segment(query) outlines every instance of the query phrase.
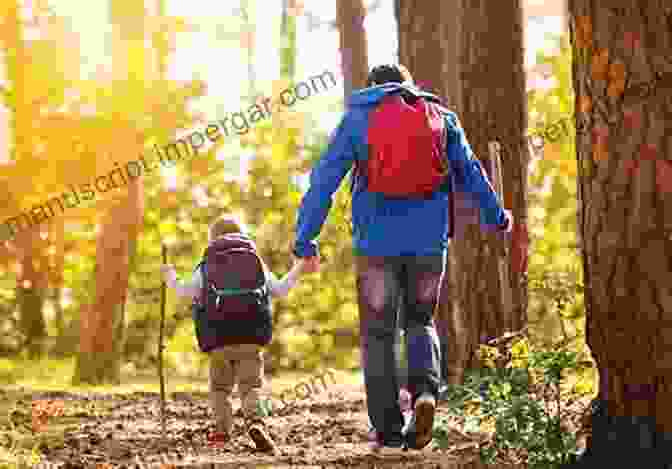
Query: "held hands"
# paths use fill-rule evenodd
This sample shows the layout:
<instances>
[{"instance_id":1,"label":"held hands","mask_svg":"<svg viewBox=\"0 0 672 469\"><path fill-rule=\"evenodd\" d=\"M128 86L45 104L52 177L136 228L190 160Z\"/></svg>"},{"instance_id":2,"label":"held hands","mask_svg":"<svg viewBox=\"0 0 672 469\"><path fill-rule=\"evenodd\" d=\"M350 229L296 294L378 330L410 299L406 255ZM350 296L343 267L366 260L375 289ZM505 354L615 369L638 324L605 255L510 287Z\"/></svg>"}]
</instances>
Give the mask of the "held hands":
<instances>
[{"instance_id":1,"label":"held hands","mask_svg":"<svg viewBox=\"0 0 672 469\"><path fill-rule=\"evenodd\" d=\"M295 264L301 265L300 266L301 273L313 273L318 271L320 267L320 261L319 256L311 256L313 257L301 258L295 258Z\"/></svg>"}]
</instances>

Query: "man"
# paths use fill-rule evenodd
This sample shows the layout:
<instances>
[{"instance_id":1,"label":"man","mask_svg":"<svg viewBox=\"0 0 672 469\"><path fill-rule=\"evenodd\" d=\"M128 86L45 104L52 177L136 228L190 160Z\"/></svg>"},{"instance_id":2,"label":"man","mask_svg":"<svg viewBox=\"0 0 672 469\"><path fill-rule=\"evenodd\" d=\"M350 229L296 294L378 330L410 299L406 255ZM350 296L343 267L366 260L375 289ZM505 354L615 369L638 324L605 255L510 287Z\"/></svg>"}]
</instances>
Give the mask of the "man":
<instances>
[{"instance_id":1,"label":"man","mask_svg":"<svg viewBox=\"0 0 672 469\"><path fill-rule=\"evenodd\" d=\"M512 223L511 214L503 209L480 164L473 155L456 115L440 106L438 98L413 86L410 74L402 65L379 65L371 70L366 88L353 93L348 103L345 115L332 136L327 150L312 170L309 189L304 196L299 211L293 252L296 257L318 259L316 238L319 234L332 204L332 198L348 171L354 166L351 182L354 253L355 251L362 354L369 417L376 430L379 446L386 447L422 449L431 441L436 403L440 382L440 347L433 318L445 265L450 223L449 196L453 186L467 195L480 210L482 224L501 230L509 230ZM412 397L413 416L406 427L398 400L399 390L394 348L397 331L397 311L401 300L402 304L408 366L408 389ZM390 196L394 191L394 184L401 186L417 176L414 168L430 171L429 162L448 169L440 174L440 183L430 192L408 197ZM411 128L419 119L423 119L426 129ZM429 160L432 149L438 149L435 160ZM401 177L394 171L403 166L405 172ZM385 189L372 190L373 183ZM388 157L387 164L377 163ZM389 112L380 111L385 105ZM397 159L391 164L390 155ZM407 152L398 156L400 149ZM397 177L390 186L391 177Z\"/></svg>"}]
</instances>

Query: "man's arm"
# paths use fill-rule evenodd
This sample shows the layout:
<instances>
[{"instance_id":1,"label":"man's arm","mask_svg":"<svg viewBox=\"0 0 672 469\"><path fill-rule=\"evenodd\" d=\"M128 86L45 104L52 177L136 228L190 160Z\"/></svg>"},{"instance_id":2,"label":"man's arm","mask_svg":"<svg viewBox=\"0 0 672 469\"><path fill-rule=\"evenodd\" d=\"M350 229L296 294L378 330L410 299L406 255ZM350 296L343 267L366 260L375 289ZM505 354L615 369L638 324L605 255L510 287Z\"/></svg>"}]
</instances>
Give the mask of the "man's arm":
<instances>
[{"instance_id":1,"label":"man's arm","mask_svg":"<svg viewBox=\"0 0 672 469\"><path fill-rule=\"evenodd\" d=\"M446 154L457 190L468 195L472 202L480 208L480 220L482 224L503 229L508 229L511 221L509 216L504 210L496 192L493 188L479 160L475 158L457 116L450 112L446 117L447 125L447 137Z\"/></svg>"},{"instance_id":2,"label":"man's arm","mask_svg":"<svg viewBox=\"0 0 672 469\"><path fill-rule=\"evenodd\" d=\"M293 253L297 258L312 257L317 255L317 243L315 239L319 234L332 205L332 197L340 185L343 179L352 166L354 159L354 148L351 135L353 117L350 110L343 118L333 135L327 149L311 172L310 181L310 187L303 197L299 211L296 230L296 239Z\"/></svg>"}]
</instances>

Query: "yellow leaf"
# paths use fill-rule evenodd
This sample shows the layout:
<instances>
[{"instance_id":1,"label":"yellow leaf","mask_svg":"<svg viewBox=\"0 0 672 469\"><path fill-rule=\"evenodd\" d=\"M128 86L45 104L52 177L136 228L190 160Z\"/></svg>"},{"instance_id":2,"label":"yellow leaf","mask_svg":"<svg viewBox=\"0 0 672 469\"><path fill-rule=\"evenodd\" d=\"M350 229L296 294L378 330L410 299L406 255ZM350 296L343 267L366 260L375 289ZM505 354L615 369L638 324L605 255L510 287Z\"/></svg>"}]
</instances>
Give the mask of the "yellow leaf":
<instances>
[{"instance_id":1,"label":"yellow leaf","mask_svg":"<svg viewBox=\"0 0 672 469\"><path fill-rule=\"evenodd\" d=\"M512 345L511 349L511 353L514 358L523 358L528 356L529 352L529 345L526 339L521 339Z\"/></svg>"}]
</instances>

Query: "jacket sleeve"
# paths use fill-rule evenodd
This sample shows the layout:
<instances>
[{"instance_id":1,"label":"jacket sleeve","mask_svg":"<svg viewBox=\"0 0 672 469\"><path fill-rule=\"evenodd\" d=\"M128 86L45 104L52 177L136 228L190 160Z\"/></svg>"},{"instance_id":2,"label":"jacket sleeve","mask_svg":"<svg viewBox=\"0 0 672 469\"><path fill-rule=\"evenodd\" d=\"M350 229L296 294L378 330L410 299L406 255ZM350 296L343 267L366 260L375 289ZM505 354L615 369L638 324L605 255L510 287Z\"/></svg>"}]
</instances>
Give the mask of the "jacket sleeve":
<instances>
[{"instance_id":1,"label":"jacket sleeve","mask_svg":"<svg viewBox=\"0 0 672 469\"><path fill-rule=\"evenodd\" d=\"M480 209L480 223L490 228L497 228L507 225L507 219L500 200L492 186L485 171L480 162L474 155L459 121L455 114L449 113L446 118L447 124L447 137L446 154L454 184L454 189L466 195L467 199Z\"/></svg>"},{"instance_id":2,"label":"jacket sleeve","mask_svg":"<svg viewBox=\"0 0 672 469\"><path fill-rule=\"evenodd\" d=\"M195 270L190 281L184 282L178 281L176 271L172 270L166 273L164 277L167 285L169 287L176 291L177 296L182 297L191 296L189 297L197 298L201 290L202 280L200 270Z\"/></svg>"},{"instance_id":3,"label":"jacket sleeve","mask_svg":"<svg viewBox=\"0 0 672 469\"><path fill-rule=\"evenodd\" d=\"M352 129L354 118L352 111L348 111L339 124L330 140L327 150L321 157L311 172L309 189L304 195L299 210L297 221L295 245L293 251L294 255L299 258L317 256L317 243L315 239L319 234L332 205L332 198L347 173L352 167L355 156L355 152L352 137Z\"/></svg>"}]
</instances>

